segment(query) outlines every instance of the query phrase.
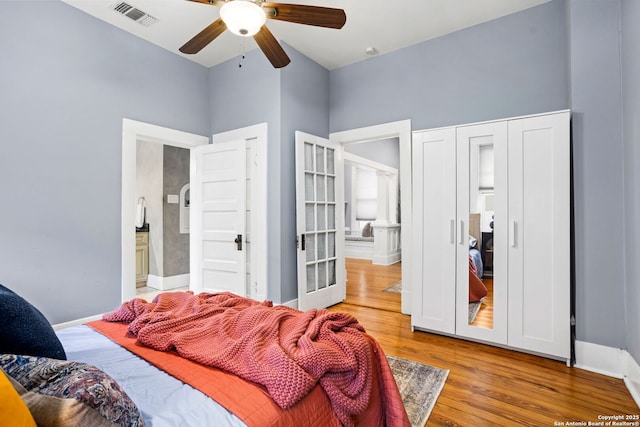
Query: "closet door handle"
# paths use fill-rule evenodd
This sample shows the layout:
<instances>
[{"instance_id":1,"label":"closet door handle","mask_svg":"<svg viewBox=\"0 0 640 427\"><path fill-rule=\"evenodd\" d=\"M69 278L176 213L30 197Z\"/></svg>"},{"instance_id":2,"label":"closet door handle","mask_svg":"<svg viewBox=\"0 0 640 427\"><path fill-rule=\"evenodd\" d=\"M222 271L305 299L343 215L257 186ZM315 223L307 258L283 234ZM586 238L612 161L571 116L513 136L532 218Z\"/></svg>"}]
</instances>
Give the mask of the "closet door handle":
<instances>
[{"instance_id":1,"label":"closet door handle","mask_svg":"<svg viewBox=\"0 0 640 427\"><path fill-rule=\"evenodd\" d=\"M511 221L510 239L510 243L511 247L516 247L516 229L517 231L516 221L514 220Z\"/></svg>"},{"instance_id":2,"label":"closet door handle","mask_svg":"<svg viewBox=\"0 0 640 427\"><path fill-rule=\"evenodd\" d=\"M455 242L455 219L450 219L450 244L454 244Z\"/></svg>"},{"instance_id":3,"label":"closet door handle","mask_svg":"<svg viewBox=\"0 0 640 427\"><path fill-rule=\"evenodd\" d=\"M460 220L459 227L459 233L458 242L461 246L463 244L464 240L464 221L462 220Z\"/></svg>"}]
</instances>

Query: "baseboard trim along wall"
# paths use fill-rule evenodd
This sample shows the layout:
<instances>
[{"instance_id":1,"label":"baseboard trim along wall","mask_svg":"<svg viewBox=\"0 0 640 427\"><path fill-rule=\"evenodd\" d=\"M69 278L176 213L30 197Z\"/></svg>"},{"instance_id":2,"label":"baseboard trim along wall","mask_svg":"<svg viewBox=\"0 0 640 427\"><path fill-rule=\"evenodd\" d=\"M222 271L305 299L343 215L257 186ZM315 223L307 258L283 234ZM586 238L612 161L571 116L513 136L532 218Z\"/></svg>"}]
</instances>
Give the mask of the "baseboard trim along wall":
<instances>
[{"instance_id":1,"label":"baseboard trim along wall","mask_svg":"<svg viewBox=\"0 0 640 427\"><path fill-rule=\"evenodd\" d=\"M638 406L640 406L640 366L636 360L625 350L581 341L576 341L576 367L582 369L616 378L623 379L626 386Z\"/></svg>"},{"instance_id":2,"label":"baseboard trim along wall","mask_svg":"<svg viewBox=\"0 0 640 427\"><path fill-rule=\"evenodd\" d=\"M294 309L298 309L298 300L297 298L283 303L279 305L283 305Z\"/></svg>"},{"instance_id":3,"label":"baseboard trim along wall","mask_svg":"<svg viewBox=\"0 0 640 427\"><path fill-rule=\"evenodd\" d=\"M640 407L640 366L638 363L629 353L625 352L627 356L624 381L633 398L638 406Z\"/></svg>"},{"instance_id":4,"label":"baseboard trim along wall","mask_svg":"<svg viewBox=\"0 0 640 427\"><path fill-rule=\"evenodd\" d=\"M163 277L158 276L149 274L147 280L147 286L156 289L164 291L178 288L183 287L189 286L190 282L190 273L185 274Z\"/></svg>"}]
</instances>

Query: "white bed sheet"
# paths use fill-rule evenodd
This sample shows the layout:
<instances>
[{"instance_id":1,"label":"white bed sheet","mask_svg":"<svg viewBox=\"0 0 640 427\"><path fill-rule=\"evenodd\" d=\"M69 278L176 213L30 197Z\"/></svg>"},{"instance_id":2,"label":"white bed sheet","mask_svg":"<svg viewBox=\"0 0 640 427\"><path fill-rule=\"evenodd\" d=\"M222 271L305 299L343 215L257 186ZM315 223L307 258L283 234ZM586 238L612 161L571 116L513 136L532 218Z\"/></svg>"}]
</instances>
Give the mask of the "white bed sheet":
<instances>
[{"instance_id":1,"label":"white bed sheet","mask_svg":"<svg viewBox=\"0 0 640 427\"><path fill-rule=\"evenodd\" d=\"M85 325L81 325L55 331L65 350L68 360L78 361L95 366L114 378L137 405L147 427L188 427L196 426L235 427L246 426L242 421L212 399L190 386L185 384L152 365Z\"/></svg>"}]
</instances>

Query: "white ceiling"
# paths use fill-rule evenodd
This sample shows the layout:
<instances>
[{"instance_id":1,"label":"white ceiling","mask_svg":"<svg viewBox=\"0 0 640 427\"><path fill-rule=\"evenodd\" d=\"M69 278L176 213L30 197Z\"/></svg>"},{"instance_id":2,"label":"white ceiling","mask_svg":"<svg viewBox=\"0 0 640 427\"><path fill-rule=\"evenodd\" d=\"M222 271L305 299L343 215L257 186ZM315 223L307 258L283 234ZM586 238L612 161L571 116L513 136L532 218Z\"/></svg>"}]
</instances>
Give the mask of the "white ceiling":
<instances>
[{"instance_id":1,"label":"white ceiling","mask_svg":"<svg viewBox=\"0 0 640 427\"><path fill-rule=\"evenodd\" d=\"M330 70L363 60L369 57L365 52L366 47L374 47L380 55L455 31L495 19L551 0L307 0L285 0L284 3L312 5L344 9L347 17L345 26L340 30L321 28L268 19L267 25L275 37ZM253 39L237 36L227 31L195 55L184 55L178 51L179 47L219 17L218 7L182 0L62 0L66 3L126 31L177 54L188 58L209 68L239 55L243 50L248 51L258 48ZM159 20L153 24L146 27L113 10L120 1L124 1Z\"/></svg>"}]
</instances>

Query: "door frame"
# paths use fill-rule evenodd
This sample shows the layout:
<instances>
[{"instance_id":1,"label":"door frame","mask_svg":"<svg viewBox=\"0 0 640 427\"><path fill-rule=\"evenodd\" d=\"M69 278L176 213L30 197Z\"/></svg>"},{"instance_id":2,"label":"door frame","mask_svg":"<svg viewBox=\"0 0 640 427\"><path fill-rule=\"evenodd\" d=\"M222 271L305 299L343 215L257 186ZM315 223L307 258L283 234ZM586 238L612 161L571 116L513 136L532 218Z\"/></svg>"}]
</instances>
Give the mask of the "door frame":
<instances>
[{"instance_id":1,"label":"door frame","mask_svg":"<svg viewBox=\"0 0 640 427\"><path fill-rule=\"evenodd\" d=\"M189 133L151 124L123 118L122 145L122 170L121 193L121 292L122 302L135 298L136 294L135 259L135 248L136 244L135 233L136 187L136 151L137 141L141 140L188 149L209 143L209 137Z\"/></svg>"},{"instance_id":2,"label":"door frame","mask_svg":"<svg viewBox=\"0 0 640 427\"><path fill-rule=\"evenodd\" d=\"M412 242L411 232L412 228L412 206L411 201L412 195L411 134L411 119L398 121L332 133L330 133L329 140L343 145L353 143L370 141L391 138L399 138L400 162L401 213L402 280L404 284L411 284ZM411 286L404 285L402 289L401 298L401 313L406 314L411 314ZM339 209L340 214L344 225L344 209ZM337 244L345 245L343 241ZM340 252L344 253L344 246Z\"/></svg>"}]
</instances>

